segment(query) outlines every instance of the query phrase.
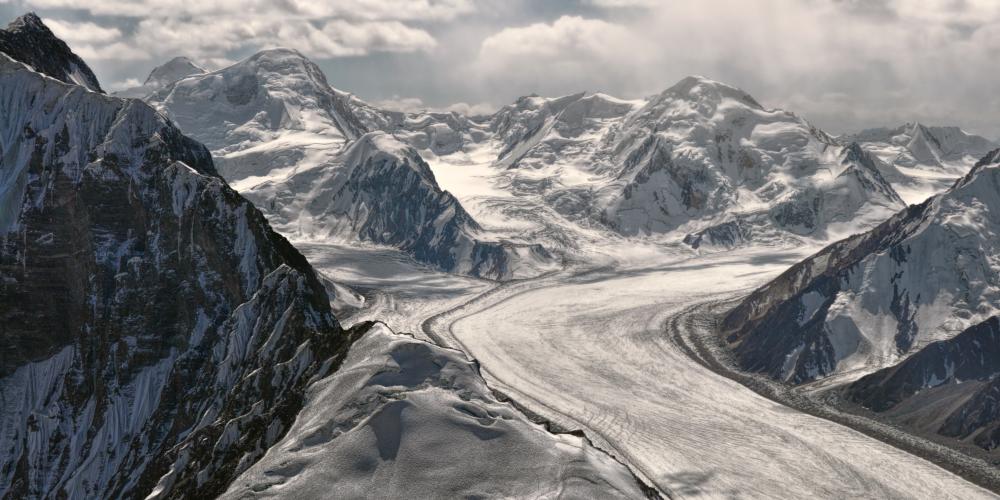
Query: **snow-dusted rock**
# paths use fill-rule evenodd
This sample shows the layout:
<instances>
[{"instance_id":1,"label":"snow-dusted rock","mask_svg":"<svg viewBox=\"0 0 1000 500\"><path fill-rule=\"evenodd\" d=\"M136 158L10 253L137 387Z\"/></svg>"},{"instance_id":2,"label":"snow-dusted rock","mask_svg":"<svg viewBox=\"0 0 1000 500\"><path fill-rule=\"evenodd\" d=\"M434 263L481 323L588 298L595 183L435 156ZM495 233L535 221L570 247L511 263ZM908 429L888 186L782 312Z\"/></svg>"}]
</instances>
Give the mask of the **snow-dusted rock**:
<instances>
[{"instance_id":1,"label":"snow-dusted rock","mask_svg":"<svg viewBox=\"0 0 1000 500\"><path fill-rule=\"evenodd\" d=\"M842 141L856 142L884 162L880 170L908 204L919 203L931 196L945 190L959 178L965 175L981 157L999 145L983 137L968 133L957 127L928 126L918 123L908 123L895 128L876 128L840 137Z\"/></svg>"},{"instance_id":2,"label":"snow-dusted rock","mask_svg":"<svg viewBox=\"0 0 1000 500\"><path fill-rule=\"evenodd\" d=\"M355 238L396 247L408 252L418 260L454 272L495 279L511 278L518 272L542 271L555 265L553 257L542 247L479 239L481 228L452 195L438 187L430 169L413 148L382 132L372 132L351 143L348 148L329 162L298 170L284 179L260 183L245 191L246 196L259 206L272 211L271 219L278 230L296 240L350 240Z\"/></svg>"},{"instance_id":3,"label":"snow-dusted rock","mask_svg":"<svg viewBox=\"0 0 1000 500\"><path fill-rule=\"evenodd\" d=\"M401 141L438 152L453 151L480 128L458 114L438 114L419 117L379 110L329 86L319 68L296 51L284 49L266 50L223 70L185 78L150 96L149 101L176 121L185 132L209 145L222 175L267 213L280 232L295 240L355 240L395 246L413 255L417 260L453 272L500 280L539 272L558 265L541 246L516 244L486 235L452 195L442 190L418 152ZM395 132L397 139L380 131L365 135L370 125Z\"/></svg>"},{"instance_id":4,"label":"snow-dusted rock","mask_svg":"<svg viewBox=\"0 0 1000 500\"><path fill-rule=\"evenodd\" d=\"M597 223L626 236L690 235L687 241L699 241L698 234L728 232L737 218L754 231L740 230L726 245L754 243L801 237L824 239L870 227L903 207L903 203L878 169L877 160L819 130L790 112L765 109L744 91L701 77L689 77L646 101L625 101L601 94L577 94L556 98L524 97L491 116L488 140L497 155L493 164L515 196L537 196L565 218L586 224Z\"/></svg>"},{"instance_id":5,"label":"snow-dusted rock","mask_svg":"<svg viewBox=\"0 0 1000 500\"><path fill-rule=\"evenodd\" d=\"M965 164L969 167L984 155L997 147L996 143L983 137L965 132L958 127L938 126L927 126L920 123L908 123L895 128L875 128L842 137L844 141L859 142L867 149L871 150L884 160L892 164L907 167L944 167L956 162Z\"/></svg>"},{"instance_id":6,"label":"snow-dusted rock","mask_svg":"<svg viewBox=\"0 0 1000 500\"><path fill-rule=\"evenodd\" d=\"M869 232L833 244L753 293L726 318L725 326L743 369L765 373L775 378L800 383L843 372L865 373L896 364L930 343L951 338L966 329L999 313L1000 297L1000 168L988 157L949 190L919 205L909 207Z\"/></svg>"},{"instance_id":7,"label":"snow-dusted rock","mask_svg":"<svg viewBox=\"0 0 1000 500\"><path fill-rule=\"evenodd\" d=\"M952 338L930 344L897 365L883 369L859 379L844 389L847 398L877 412L881 412L917 430L969 441L983 448L990 450L1000 447L1000 346L1000 321L996 315L985 321L974 325Z\"/></svg>"},{"instance_id":8,"label":"snow-dusted rock","mask_svg":"<svg viewBox=\"0 0 1000 500\"><path fill-rule=\"evenodd\" d=\"M238 63L220 70L190 77L174 83L147 98L152 105L175 121L184 132L204 143L220 162L219 170L231 183L253 175L265 175L273 169L293 165L290 159L276 165L256 164L247 160L314 145L311 141L319 141L323 148L336 149L367 131L348 108L346 99L331 88L321 70L297 51L286 49L273 49L260 52Z\"/></svg>"},{"instance_id":9,"label":"snow-dusted rock","mask_svg":"<svg viewBox=\"0 0 1000 500\"><path fill-rule=\"evenodd\" d=\"M109 97L37 72L0 53L0 151L0 440L0 498L96 498L158 496L213 496L282 436L298 412L306 383L330 372L349 340L330 311L328 295L305 259L283 238L270 229L263 215L218 177L207 148L182 135L168 120L141 101ZM50 52L53 62L71 57L64 53Z\"/></svg>"},{"instance_id":10,"label":"snow-dusted rock","mask_svg":"<svg viewBox=\"0 0 1000 500\"><path fill-rule=\"evenodd\" d=\"M698 229L713 226L719 215L757 217L767 213L774 227L799 235L825 237L831 223L852 223L859 219L880 220L903 206L891 187L860 156L790 112L766 109L742 90L700 77L688 77L652 99L626 119L610 146L613 156L622 163L617 178L622 181L621 194L611 198L604 210L608 222L625 233L656 233L687 227Z\"/></svg>"},{"instance_id":11,"label":"snow-dusted rock","mask_svg":"<svg viewBox=\"0 0 1000 500\"><path fill-rule=\"evenodd\" d=\"M64 82L76 84L96 92L103 92L92 71L81 58L71 51L66 44L52 33L36 14L28 13L16 19L0 32L0 51L38 72Z\"/></svg>"},{"instance_id":12,"label":"snow-dusted rock","mask_svg":"<svg viewBox=\"0 0 1000 500\"><path fill-rule=\"evenodd\" d=\"M311 386L303 410L286 436L257 463L236 479L222 498L415 498L644 498L647 491L624 465L589 445L586 439L572 434L552 434L526 418L510 404L499 401L480 376L477 364L462 353L394 333L378 324L355 343L337 373Z\"/></svg>"}]
</instances>

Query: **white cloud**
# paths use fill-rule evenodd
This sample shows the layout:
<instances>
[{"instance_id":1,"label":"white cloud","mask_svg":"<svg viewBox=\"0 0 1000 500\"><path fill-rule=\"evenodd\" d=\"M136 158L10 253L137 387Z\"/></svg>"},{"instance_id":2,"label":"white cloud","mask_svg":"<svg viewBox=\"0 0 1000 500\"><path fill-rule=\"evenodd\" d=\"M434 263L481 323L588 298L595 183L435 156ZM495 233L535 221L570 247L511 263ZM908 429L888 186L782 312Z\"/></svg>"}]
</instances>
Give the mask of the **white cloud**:
<instances>
[{"instance_id":1,"label":"white cloud","mask_svg":"<svg viewBox=\"0 0 1000 500\"><path fill-rule=\"evenodd\" d=\"M91 22L70 22L53 19L45 19L43 22L51 29L53 33L61 39L72 45L79 44L108 43L119 41L122 37L122 33L120 29L112 27L104 27Z\"/></svg>"},{"instance_id":2,"label":"white cloud","mask_svg":"<svg viewBox=\"0 0 1000 500\"><path fill-rule=\"evenodd\" d=\"M1000 51L1000 2L980 0L800 0L703 0L696 2L647 2L628 0L589 0L602 6L647 5L643 15L594 19L566 16L552 22L505 28L483 40L474 69L489 94L513 88L550 95L585 90L600 90L626 97L639 97L658 92L689 74L701 74L745 88L766 105L788 108L835 132L896 121L915 119L946 124L955 123L990 134L1000 133L992 118L1000 112L1000 94L991 89L996 56Z\"/></svg>"},{"instance_id":3,"label":"white cloud","mask_svg":"<svg viewBox=\"0 0 1000 500\"><path fill-rule=\"evenodd\" d=\"M116 81L107 86L107 90L115 91L133 88L141 86L142 83L136 78L128 78L121 81Z\"/></svg>"},{"instance_id":4,"label":"white cloud","mask_svg":"<svg viewBox=\"0 0 1000 500\"><path fill-rule=\"evenodd\" d=\"M362 55L372 52L413 52L433 49L436 45L435 39L426 31L409 27L397 21L365 22L351 22L335 19L325 24L321 31L315 32L314 46L323 55L333 56L344 55Z\"/></svg>"},{"instance_id":5,"label":"white cloud","mask_svg":"<svg viewBox=\"0 0 1000 500\"><path fill-rule=\"evenodd\" d=\"M468 116L487 115L495 112L498 108L493 104L484 102L473 104L462 102L455 103L444 107L435 107L426 105L422 99L417 97L407 97L393 96L393 98L374 101L372 104L381 108L409 113L425 111L440 112L454 112Z\"/></svg>"},{"instance_id":6,"label":"white cloud","mask_svg":"<svg viewBox=\"0 0 1000 500\"><path fill-rule=\"evenodd\" d=\"M317 2L309 0L101 0L86 2L75 0L23 0L25 8L56 9L65 17L65 11L84 11L93 16L132 17L132 22L122 23L112 20L105 26L90 21L76 22L47 16L46 23L80 55L90 61L158 59L185 53L209 64L233 59L232 52L282 46L299 49L310 57L323 58L366 55L377 52L409 53L432 50L438 42L425 30L406 23L449 20L472 10L470 0L340 0L336 2Z\"/></svg>"},{"instance_id":7,"label":"white cloud","mask_svg":"<svg viewBox=\"0 0 1000 500\"><path fill-rule=\"evenodd\" d=\"M150 18L139 21L132 33L125 35L117 28L105 28L89 22L75 23L49 19L44 21L79 54L87 61L158 59L184 53L207 63L229 61L227 54L233 51L284 46L299 49L310 57L323 58L366 55L375 52L399 52L403 53L431 50L437 45L435 39L424 30L413 28L398 21L350 21L333 19L318 25L307 21L258 18L254 19L235 19L231 18L187 20Z\"/></svg>"},{"instance_id":8,"label":"white cloud","mask_svg":"<svg viewBox=\"0 0 1000 500\"><path fill-rule=\"evenodd\" d=\"M393 94L416 95L439 106L448 101L507 103L522 94L560 95L584 90L601 91L627 98L645 96L660 91L688 74L703 74L744 88L766 105L791 109L832 132L914 118L937 123L953 123L990 134L1000 134L1000 126L990 118L1000 113L1000 95L992 87L996 57L1000 50L1000 3L993 0L579 0L572 2L525 0L248 0L15 0L19 8L39 10L60 36L111 80L124 80L141 60L145 70L177 54L189 55L209 67L220 67L255 50L277 46L295 47L327 68L350 68L350 73L330 74L332 81L369 98ZM339 57L357 58L342 66L323 60ZM379 53L414 54L413 57L364 57Z\"/></svg>"},{"instance_id":9,"label":"white cloud","mask_svg":"<svg viewBox=\"0 0 1000 500\"><path fill-rule=\"evenodd\" d=\"M299 0L94 0L85 3L75 0L25 0L26 5L41 9L62 9L81 10L97 16L118 16L144 18L159 17L183 18L203 16L291 18L311 19L336 17L359 20L402 20L409 21L432 20L449 20L473 10L474 6L470 0L345 0L329 1Z\"/></svg>"},{"instance_id":10,"label":"white cloud","mask_svg":"<svg viewBox=\"0 0 1000 500\"><path fill-rule=\"evenodd\" d=\"M101 26L92 22L71 22L54 19L44 19L43 21L53 32L57 36L69 44L73 50L85 60L90 61L117 60L121 61L134 60L142 60L148 58L148 53L135 45L125 41L122 31L118 28Z\"/></svg>"},{"instance_id":11,"label":"white cloud","mask_svg":"<svg viewBox=\"0 0 1000 500\"><path fill-rule=\"evenodd\" d=\"M598 7L607 8L650 8L659 4L660 0L587 0L587 3Z\"/></svg>"},{"instance_id":12,"label":"white cloud","mask_svg":"<svg viewBox=\"0 0 1000 500\"><path fill-rule=\"evenodd\" d=\"M596 89L607 89L616 81L630 74L631 65L641 61L646 51L646 42L621 25L598 19L587 19L576 16L563 16L551 23L537 23L522 27L507 28L487 38L482 42L474 72L487 80L487 84L496 86L511 85L519 86L536 85L537 91L563 93L582 90L581 85ZM624 52L630 52L628 56L622 57Z\"/></svg>"}]
</instances>

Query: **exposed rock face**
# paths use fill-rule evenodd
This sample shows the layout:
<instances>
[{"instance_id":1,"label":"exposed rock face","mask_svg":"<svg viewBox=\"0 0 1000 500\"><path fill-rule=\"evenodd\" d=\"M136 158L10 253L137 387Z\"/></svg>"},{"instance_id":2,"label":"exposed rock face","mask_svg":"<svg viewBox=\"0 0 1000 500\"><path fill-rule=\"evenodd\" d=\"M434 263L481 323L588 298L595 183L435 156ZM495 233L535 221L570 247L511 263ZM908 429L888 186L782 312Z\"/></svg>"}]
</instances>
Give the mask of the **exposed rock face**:
<instances>
[{"instance_id":1,"label":"exposed rock face","mask_svg":"<svg viewBox=\"0 0 1000 500\"><path fill-rule=\"evenodd\" d=\"M276 442L295 419L307 382L331 372L350 339L330 312L328 295L305 259L285 240L270 229L262 214L218 177L207 149L184 136L163 117L141 101L112 98L44 76L0 53L0 112L5 117L0 133L0 455L0 498L65 497L75 498L211 496L218 493ZM70 60L70 53L45 52L53 61Z\"/></svg>"},{"instance_id":2,"label":"exposed rock face","mask_svg":"<svg viewBox=\"0 0 1000 500\"><path fill-rule=\"evenodd\" d=\"M6 29L0 31L0 51L38 72L67 83L74 83L96 92L103 92L94 74L82 59L72 52L64 42L55 36L36 14L30 13L18 18L9 24Z\"/></svg>"},{"instance_id":3,"label":"exposed rock face","mask_svg":"<svg viewBox=\"0 0 1000 500\"><path fill-rule=\"evenodd\" d=\"M383 109L372 105L354 96L341 92L349 101L353 112L369 131L382 131L390 133L399 140L421 151L429 151L435 155L444 156L463 151L467 145L484 141L490 137L488 117L471 117L455 112L424 112L412 113Z\"/></svg>"},{"instance_id":4,"label":"exposed rock face","mask_svg":"<svg viewBox=\"0 0 1000 500\"><path fill-rule=\"evenodd\" d=\"M711 220L702 229L723 221L718 216L737 212L742 218L758 219L766 214L772 228L804 236L823 236L829 225L867 218L874 221L903 207L901 200L857 148L846 147L790 112L764 109L757 101L741 90L700 77L688 77L650 100L641 108L626 118L609 142L613 157L622 164L617 178L623 183L621 195L610 199L604 215L612 225L627 234L664 232L691 225L690 220Z\"/></svg>"},{"instance_id":5,"label":"exposed rock face","mask_svg":"<svg viewBox=\"0 0 1000 500\"><path fill-rule=\"evenodd\" d=\"M983 137L968 133L957 127L926 126L919 123L909 123L892 129L886 128L869 129L856 134L842 136L840 140L857 142L867 151L881 159L880 171L907 203L913 204L922 202L928 198L945 190L959 178L965 175L979 159L999 145Z\"/></svg>"},{"instance_id":6,"label":"exposed rock face","mask_svg":"<svg viewBox=\"0 0 1000 500\"><path fill-rule=\"evenodd\" d=\"M842 230L836 226L870 227L902 208L903 202L878 170L879 164L857 147L843 144L791 113L766 109L744 91L701 77L689 77L646 101L625 101L601 94L576 94L553 99L529 96L499 110L490 118L489 139L497 151L496 167L502 169L516 194L539 196L568 220L596 222L627 236L660 236L680 230L697 240L697 234L731 232L735 218L756 230L742 230L721 247L799 237L826 239Z\"/></svg>"},{"instance_id":7,"label":"exposed rock face","mask_svg":"<svg viewBox=\"0 0 1000 500\"><path fill-rule=\"evenodd\" d=\"M480 227L453 196L439 187L431 170L415 150L384 132L365 133L369 124L393 130L405 141L443 152L461 141L451 135L455 130L429 120L409 121L404 115L380 111L329 87L319 68L295 51L276 49L256 54L246 60L216 72L186 78L151 96L149 100L176 120L184 130L210 146L224 176L266 212L280 232L297 241L364 241L397 247L419 260L447 271L494 279L508 279L521 272L552 268L558 263L539 245L519 245L482 236ZM444 114L438 116L458 128L476 128L456 116Z\"/></svg>"},{"instance_id":8,"label":"exposed rock face","mask_svg":"<svg viewBox=\"0 0 1000 500\"><path fill-rule=\"evenodd\" d=\"M969 328L952 338L930 344L899 364L865 376L844 388L846 397L876 412L885 412L904 423L926 432L932 432L959 439L968 440L985 449L993 449L1000 445L1000 384L1000 320L995 316Z\"/></svg>"},{"instance_id":9,"label":"exposed rock face","mask_svg":"<svg viewBox=\"0 0 1000 500\"><path fill-rule=\"evenodd\" d=\"M234 183L250 177L267 176L277 169L296 165L302 161L302 155L318 150L335 150L368 131L351 111L346 98L330 88L320 68L296 51L287 49L274 49L260 52L238 63L214 72L193 76L173 83L146 99L155 107L174 120L185 133L205 144L215 156L220 172L229 182Z\"/></svg>"},{"instance_id":10,"label":"exposed rock face","mask_svg":"<svg viewBox=\"0 0 1000 500\"><path fill-rule=\"evenodd\" d=\"M1000 166L989 165L990 156L946 192L903 211L871 231L834 244L792 268L767 285L754 292L728 315L723 324L743 368L796 384L855 369L871 371L892 365L936 341L950 339L960 332L995 315L1000 298L1000 197Z\"/></svg>"},{"instance_id":11,"label":"exposed rock face","mask_svg":"<svg viewBox=\"0 0 1000 500\"><path fill-rule=\"evenodd\" d=\"M927 126L920 123L908 123L895 128L878 128L870 129L843 137L844 140L858 142L871 150L890 163L905 167L943 167L956 162L966 162L970 164L997 147L996 143L978 135L970 134L957 127L937 126Z\"/></svg>"},{"instance_id":12,"label":"exposed rock face","mask_svg":"<svg viewBox=\"0 0 1000 500\"><path fill-rule=\"evenodd\" d=\"M438 188L431 170L414 149L382 132L373 132L358 139L331 163L300 171L278 182L263 182L247 192L247 196L259 206L273 209L272 220L280 231L293 237L311 240L347 239L358 237L363 240L397 247L413 255L416 259L455 272L488 278L501 279L512 277L515 265L521 268L549 265L554 259L540 246L517 245L501 242L485 242L475 238L481 228L452 195Z\"/></svg>"}]
</instances>

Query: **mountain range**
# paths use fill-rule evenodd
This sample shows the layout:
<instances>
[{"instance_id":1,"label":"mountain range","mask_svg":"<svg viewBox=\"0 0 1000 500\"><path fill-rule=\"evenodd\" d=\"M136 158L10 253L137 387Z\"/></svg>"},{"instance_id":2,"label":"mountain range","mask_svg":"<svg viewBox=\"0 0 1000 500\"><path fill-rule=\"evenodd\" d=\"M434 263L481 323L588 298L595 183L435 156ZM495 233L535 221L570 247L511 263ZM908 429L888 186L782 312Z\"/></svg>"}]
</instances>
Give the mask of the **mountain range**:
<instances>
[{"instance_id":1,"label":"mountain range","mask_svg":"<svg viewBox=\"0 0 1000 500\"><path fill-rule=\"evenodd\" d=\"M647 256L671 254L671 265L727 253L765 259L805 248L821 250L743 294L712 324L739 369L804 392L826 394L839 406L888 421L915 434L992 452L1000 443L1000 149L995 142L959 129L913 123L834 136L789 111L767 108L746 92L706 77L690 76L645 99L624 99L588 91L558 97L524 96L488 115L387 110L332 86L321 68L295 49L266 49L224 68L209 70L182 56L153 69L142 85L106 95L91 69L34 14L26 14L0 32L0 265L0 498L512 497L655 498L693 491L647 475L611 437L577 430L575 419L544 418L506 395L490 371L428 326L444 314L493 300L500 302L556 275L572 282L599 280L603 273L662 271ZM397 333L374 317L398 297L372 286L357 292L316 270L299 248L325 247L324 259L348 261L345 249L405 255L420 281L443 275L484 292L448 302L430 302L419 333ZM573 335L578 332L553 329L539 335Z\"/></svg>"},{"instance_id":2,"label":"mountain range","mask_svg":"<svg viewBox=\"0 0 1000 500\"><path fill-rule=\"evenodd\" d=\"M32 14L16 20L0 37L16 48L46 41L49 60L63 64L51 69L16 51L0 54L0 102L7 120L0 134L3 153L0 174L0 317L0 496L7 498L204 498L222 494L284 437L316 446L349 432L334 445L360 461L372 450L396 455L404 428L385 429L400 413L398 380L410 380L408 412L421 412L425 425L446 437L464 435L461 453L477 450L532 470L555 483L503 484L498 476L493 495L543 494L566 484L557 474L572 464L575 495L636 497L648 489L623 465L577 436L552 434L507 403L496 400L465 355L406 341L379 324L364 322L345 330L330 309L331 297L308 262L285 238L273 231L261 211L231 188L217 171L209 149L180 132L171 121L141 100L110 97L70 76L93 73ZM334 408L327 395L345 399L350 410L333 418L339 432L316 442L313 430L294 428L310 412ZM418 471L455 471L455 465L433 456L419 463ZM455 494L474 495L482 481L475 476L452 487ZM337 482L346 495L368 484L369 475ZM375 356L398 360L399 365L370 364ZM502 415L504 430L497 433L491 415ZM398 443L370 445L363 435ZM318 409L309 406L322 380ZM364 388L355 386L359 373L368 373ZM544 457L523 446L526 442L545 452ZM400 473L415 466L408 461L398 466ZM267 493L267 486L253 486L254 494Z\"/></svg>"}]
</instances>

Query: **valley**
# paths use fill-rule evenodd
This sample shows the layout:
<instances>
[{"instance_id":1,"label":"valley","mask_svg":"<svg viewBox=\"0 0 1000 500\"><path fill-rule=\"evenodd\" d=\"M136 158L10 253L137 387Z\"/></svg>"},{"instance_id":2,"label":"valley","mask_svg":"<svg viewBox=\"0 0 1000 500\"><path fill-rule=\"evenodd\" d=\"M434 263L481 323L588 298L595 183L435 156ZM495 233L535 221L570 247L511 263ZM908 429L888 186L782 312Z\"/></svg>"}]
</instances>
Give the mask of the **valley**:
<instances>
[{"instance_id":1,"label":"valley","mask_svg":"<svg viewBox=\"0 0 1000 500\"><path fill-rule=\"evenodd\" d=\"M0 142L0 498L790 498L963 499L998 498L1000 485L1000 144L958 128L913 122L835 136L791 111L768 107L738 88L703 76L687 76L644 98L624 99L598 92L521 96L487 114L393 109L333 87L323 69L297 49L272 47L206 65L181 55L106 94L88 65L34 13L24 14L0 33Z\"/></svg>"}]
</instances>

